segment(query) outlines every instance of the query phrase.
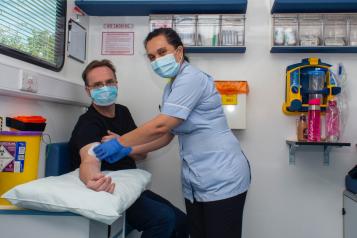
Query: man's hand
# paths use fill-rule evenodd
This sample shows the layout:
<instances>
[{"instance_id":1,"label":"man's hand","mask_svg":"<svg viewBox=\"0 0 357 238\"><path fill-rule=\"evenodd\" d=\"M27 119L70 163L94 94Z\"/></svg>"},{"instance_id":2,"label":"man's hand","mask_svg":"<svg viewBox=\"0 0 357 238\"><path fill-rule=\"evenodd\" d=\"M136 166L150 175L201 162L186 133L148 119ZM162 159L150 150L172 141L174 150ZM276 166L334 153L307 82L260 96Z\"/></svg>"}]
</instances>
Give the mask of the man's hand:
<instances>
[{"instance_id":1,"label":"man's hand","mask_svg":"<svg viewBox=\"0 0 357 238\"><path fill-rule=\"evenodd\" d=\"M110 131L109 129L108 131L108 135L107 135L102 138L101 143L107 142L108 141L112 139L118 138L120 137L119 135L115 133Z\"/></svg>"},{"instance_id":2,"label":"man's hand","mask_svg":"<svg viewBox=\"0 0 357 238\"><path fill-rule=\"evenodd\" d=\"M110 193L113 193L115 188L115 183L112 183L112 178L108 176L106 176L102 173L96 173L91 179L87 181L86 186L88 188L98 192L103 191Z\"/></svg>"}]
</instances>

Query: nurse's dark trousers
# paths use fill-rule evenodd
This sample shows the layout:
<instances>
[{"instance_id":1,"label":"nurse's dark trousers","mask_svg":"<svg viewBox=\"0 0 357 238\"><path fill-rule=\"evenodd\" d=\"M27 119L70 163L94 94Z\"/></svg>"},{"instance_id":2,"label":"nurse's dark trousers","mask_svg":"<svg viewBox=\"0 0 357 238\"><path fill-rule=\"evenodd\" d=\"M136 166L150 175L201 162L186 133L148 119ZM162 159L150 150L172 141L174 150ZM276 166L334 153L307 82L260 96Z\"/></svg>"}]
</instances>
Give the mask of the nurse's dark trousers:
<instances>
[{"instance_id":1,"label":"nurse's dark trousers","mask_svg":"<svg viewBox=\"0 0 357 238\"><path fill-rule=\"evenodd\" d=\"M185 199L185 202L191 238L241 238L243 211L247 192L243 193L233 197L221 200L209 202L200 202L194 201L192 204L189 200Z\"/></svg>"}]
</instances>

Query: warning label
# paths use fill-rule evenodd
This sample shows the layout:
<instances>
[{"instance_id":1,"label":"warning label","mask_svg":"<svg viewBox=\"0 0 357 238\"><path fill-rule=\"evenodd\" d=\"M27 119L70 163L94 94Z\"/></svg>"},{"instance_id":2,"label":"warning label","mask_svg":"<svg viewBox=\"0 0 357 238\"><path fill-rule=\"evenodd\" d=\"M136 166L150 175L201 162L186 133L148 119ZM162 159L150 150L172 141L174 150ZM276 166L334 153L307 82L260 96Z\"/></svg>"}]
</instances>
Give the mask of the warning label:
<instances>
[{"instance_id":1,"label":"warning label","mask_svg":"<svg viewBox=\"0 0 357 238\"><path fill-rule=\"evenodd\" d=\"M24 168L25 155L26 147L26 142L12 142L0 141L0 172L14 172L19 173L23 172Z\"/></svg>"}]
</instances>

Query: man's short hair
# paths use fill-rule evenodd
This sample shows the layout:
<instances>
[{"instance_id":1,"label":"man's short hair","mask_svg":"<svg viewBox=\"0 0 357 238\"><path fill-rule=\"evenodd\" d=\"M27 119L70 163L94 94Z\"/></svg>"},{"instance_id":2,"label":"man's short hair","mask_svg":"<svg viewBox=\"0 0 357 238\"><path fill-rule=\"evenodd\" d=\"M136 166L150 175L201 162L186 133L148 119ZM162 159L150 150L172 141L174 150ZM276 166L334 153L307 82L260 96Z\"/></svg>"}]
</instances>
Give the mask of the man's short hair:
<instances>
[{"instance_id":1,"label":"man's short hair","mask_svg":"<svg viewBox=\"0 0 357 238\"><path fill-rule=\"evenodd\" d=\"M86 86L87 84L88 86L87 81L87 76L90 71L96 68L105 66L111 69L114 75L114 76L116 80L116 70L113 64L110 60L104 59L102 60L94 60L86 66L86 67L82 74L82 78Z\"/></svg>"}]
</instances>

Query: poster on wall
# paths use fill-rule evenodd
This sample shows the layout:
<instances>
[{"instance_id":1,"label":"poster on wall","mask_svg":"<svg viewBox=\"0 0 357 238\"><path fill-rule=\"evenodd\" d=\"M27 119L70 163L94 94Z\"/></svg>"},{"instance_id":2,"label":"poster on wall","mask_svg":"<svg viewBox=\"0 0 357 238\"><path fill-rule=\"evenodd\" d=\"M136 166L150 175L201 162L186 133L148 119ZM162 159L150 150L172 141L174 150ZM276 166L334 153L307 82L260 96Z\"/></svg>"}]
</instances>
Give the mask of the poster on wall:
<instances>
[{"instance_id":1,"label":"poster on wall","mask_svg":"<svg viewBox=\"0 0 357 238\"><path fill-rule=\"evenodd\" d=\"M80 62L84 63L86 59L86 41L87 34L86 29L77 22L71 19L70 18L68 25L68 37L67 48L68 56Z\"/></svg>"},{"instance_id":2,"label":"poster on wall","mask_svg":"<svg viewBox=\"0 0 357 238\"><path fill-rule=\"evenodd\" d=\"M134 32L102 32L102 41L101 54L104 55L134 55Z\"/></svg>"}]
</instances>

